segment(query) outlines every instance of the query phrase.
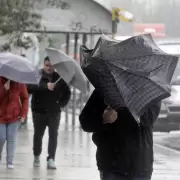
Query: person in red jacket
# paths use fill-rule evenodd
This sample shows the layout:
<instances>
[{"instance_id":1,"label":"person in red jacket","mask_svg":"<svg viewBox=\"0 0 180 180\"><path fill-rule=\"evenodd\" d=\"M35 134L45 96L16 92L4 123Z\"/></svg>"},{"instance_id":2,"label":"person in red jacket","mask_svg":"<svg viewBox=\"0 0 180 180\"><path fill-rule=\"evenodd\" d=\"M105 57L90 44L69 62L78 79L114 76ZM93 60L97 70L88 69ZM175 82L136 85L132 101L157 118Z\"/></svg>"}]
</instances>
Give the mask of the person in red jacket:
<instances>
[{"instance_id":1,"label":"person in red jacket","mask_svg":"<svg viewBox=\"0 0 180 180\"><path fill-rule=\"evenodd\" d=\"M14 168L13 164L13 160L15 149L16 140L18 129L22 121L24 121L25 117L27 116L28 108L28 94L26 85L11 81L5 78L1 77L0 78L0 158L1 160L1 155L5 142L7 142L7 168L12 169Z\"/></svg>"}]
</instances>

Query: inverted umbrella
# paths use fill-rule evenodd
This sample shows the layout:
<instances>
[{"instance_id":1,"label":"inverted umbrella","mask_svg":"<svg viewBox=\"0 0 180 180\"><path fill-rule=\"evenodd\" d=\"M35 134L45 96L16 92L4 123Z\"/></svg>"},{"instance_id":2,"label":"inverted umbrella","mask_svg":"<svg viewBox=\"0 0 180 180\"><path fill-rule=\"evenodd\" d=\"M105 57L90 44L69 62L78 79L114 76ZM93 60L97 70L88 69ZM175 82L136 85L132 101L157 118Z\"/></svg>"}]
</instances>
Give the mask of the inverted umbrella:
<instances>
[{"instance_id":1,"label":"inverted umbrella","mask_svg":"<svg viewBox=\"0 0 180 180\"><path fill-rule=\"evenodd\" d=\"M49 57L50 57L52 65L64 80L66 83L70 84L81 91L85 93L86 93L86 87L87 81L85 76L81 69L80 65L72 58L60 50L59 50L52 48L47 48L46 50Z\"/></svg>"},{"instance_id":2,"label":"inverted umbrella","mask_svg":"<svg viewBox=\"0 0 180 180\"><path fill-rule=\"evenodd\" d=\"M20 83L31 84L39 84L39 83L41 76L39 70L34 66L31 63L27 58L20 56L7 52L2 52L4 53L0 53L0 76L6 77L6 78Z\"/></svg>"},{"instance_id":3,"label":"inverted umbrella","mask_svg":"<svg viewBox=\"0 0 180 180\"><path fill-rule=\"evenodd\" d=\"M155 103L161 100L170 96L170 90L169 85L171 81L172 76L177 65L178 57L171 55L167 54L160 49L158 47L154 42L150 34L144 35L136 36L122 42L115 41L103 35L100 37L94 49L93 50L89 50L84 46L81 47L81 51L84 57L81 63L82 68L85 74L95 88L99 88L102 92L104 96L106 103L112 107L117 110L123 106L126 106L130 111L136 120L139 121L139 118L151 104Z\"/></svg>"}]
</instances>

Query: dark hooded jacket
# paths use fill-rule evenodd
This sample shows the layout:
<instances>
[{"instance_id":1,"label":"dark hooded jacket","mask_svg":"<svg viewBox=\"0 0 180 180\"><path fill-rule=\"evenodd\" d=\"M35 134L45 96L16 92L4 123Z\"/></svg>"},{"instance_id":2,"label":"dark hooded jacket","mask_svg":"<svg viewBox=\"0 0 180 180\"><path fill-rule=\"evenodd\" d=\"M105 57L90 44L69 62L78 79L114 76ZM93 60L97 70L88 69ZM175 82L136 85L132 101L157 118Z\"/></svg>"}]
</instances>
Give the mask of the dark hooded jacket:
<instances>
[{"instance_id":1,"label":"dark hooded jacket","mask_svg":"<svg viewBox=\"0 0 180 180\"><path fill-rule=\"evenodd\" d=\"M141 117L141 122L139 126L127 108L123 108L118 111L118 119L114 123L110 124L103 124L102 116L104 111L107 106L104 102L103 98L98 90L94 90L91 96L86 105L82 111L79 118L83 130L87 132L93 132L93 140L97 147L97 151L96 155L98 168L100 171L115 172L119 173L123 176L138 176L149 177L152 175L153 167L153 125L158 116L160 109L160 103L151 106Z\"/></svg>"},{"instance_id":2,"label":"dark hooded jacket","mask_svg":"<svg viewBox=\"0 0 180 180\"><path fill-rule=\"evenodd\" d=\"M55 91L52 91L48 90L47 83L50 82L54 83L55 81L59 79L60 75L56 72L54 72L50 75L47 74L42 71L42 77L40 81L39 85L28 85L28 91L31 95L32 93L32 98L31 107L33 112L41 113L46 112L53 113L60 112L62 107L66 106L70 98L71 94L70 88L62 78L57 84L54 90Z\"/></svg>"}]
</instances>

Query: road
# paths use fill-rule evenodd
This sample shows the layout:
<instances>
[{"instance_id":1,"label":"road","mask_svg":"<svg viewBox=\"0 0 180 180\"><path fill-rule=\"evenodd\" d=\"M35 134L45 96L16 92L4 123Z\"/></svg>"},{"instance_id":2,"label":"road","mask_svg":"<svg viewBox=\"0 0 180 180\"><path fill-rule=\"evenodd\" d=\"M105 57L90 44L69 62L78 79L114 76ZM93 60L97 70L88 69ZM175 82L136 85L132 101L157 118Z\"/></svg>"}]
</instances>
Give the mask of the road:
<instances>
[{"instance_id":1,"label":"road","mask_svg":"<svg viewBox=\"0 0 180 180\"><path fill-rule=\"evenodd\" d=\"M77 120L73 129L71 124L66 125L63 115L62 119L59 134L57 154L56 163L58 169L55 171L46 169L46 155L48 139L47 136L47 131L44 138L43 151L41 159L41 167L36 169L32 167L33 161L32 148L32 144L33 128L31 120L31 115L28 120L29 120L27 128L24 128L20 130L18 137L17 147L15 161L15 170L6 170L5 165L5 152L3 152L3 159L0 165L0 180L65 180L99 180L99 175L96 167L95 154L96 149L91 140L91 134L88 134L81 131ZM155 157L154 172L152 180L180 180L180 154L175 153L155 146Z\"/></svg>"}]
</instances>

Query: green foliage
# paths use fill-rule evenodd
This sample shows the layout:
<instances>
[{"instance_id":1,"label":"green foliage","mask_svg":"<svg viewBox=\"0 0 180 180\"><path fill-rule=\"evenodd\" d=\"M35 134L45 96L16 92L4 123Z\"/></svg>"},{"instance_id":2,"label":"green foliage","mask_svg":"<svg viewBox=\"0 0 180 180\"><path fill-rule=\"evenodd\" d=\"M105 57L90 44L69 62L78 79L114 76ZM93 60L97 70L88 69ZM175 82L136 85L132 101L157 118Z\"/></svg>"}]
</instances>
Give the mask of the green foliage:
<instances>
[{"instance_id":1,"label":"green foliage","mask_svg":"<svg viewBox=\"0 0 180 180\"><path fill-rule=\"evenodd\" d=\"M55 7L53 8L69 9L70 7L69 3L65 2L62 0L0 0L0 36L4 36L6 40L5 44L0 47L0 51L5 50L10 50L12 46L13 47L18 48L23 48L27 49L31 47L32 47L33 43L31 39L31 38L23 36L24 32L28 30L29 31L37 30L41 28L42 30L41 23L41 15L36 11L40 11L39 12L43 9L48 6ZM48 37L49 44L52 45L53 44L52 40ZM41 41L44 36L43 34L42 34L43 35L38 37Z\"/></svg>"},{"instance_id":2,"label":"green foliage","mask_svg":"<svg viewBox=\"0 0 180 180\"><path fill-rule=\"evenodd\" d=\"M47 0L47 5L48 5L58 8L65 9L69 9L70 7L69 3L66 2L62 0Z\"/></svg>"},{"instance_id":3,"label":"green foliage","mask_svg":"<svg viewBox=\"0 0 180 180\"><path fill-rule=\"evenodd\" d=\"M23 37L23 35L24 31L29 30L39 29L41 26L41 15L35 12L35 5L34 0L0 0L0 35L6 37L7 41L5 45L7 48L7 46L22 47L26 49L30 47L31 47L32 43L30 38L28 37Z\"/></svg>"}]
</instances>

